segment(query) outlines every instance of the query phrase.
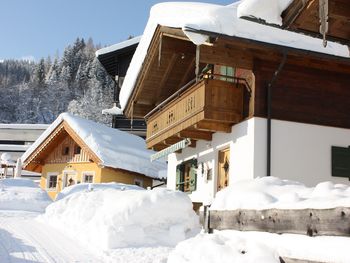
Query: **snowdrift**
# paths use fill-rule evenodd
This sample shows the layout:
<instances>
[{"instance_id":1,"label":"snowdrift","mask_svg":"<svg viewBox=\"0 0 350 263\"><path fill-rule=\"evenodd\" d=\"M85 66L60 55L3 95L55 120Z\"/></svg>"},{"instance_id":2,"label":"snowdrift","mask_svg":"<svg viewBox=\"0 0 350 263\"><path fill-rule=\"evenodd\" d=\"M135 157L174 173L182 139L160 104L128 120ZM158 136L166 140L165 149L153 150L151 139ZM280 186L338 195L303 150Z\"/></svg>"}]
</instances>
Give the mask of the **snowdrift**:
<instances>
[{"instance_id":1,"label":"snowdrift","mask_svg":"<svg viewBox=\"0 0 350 263\"><path fill-rule=\"evenodd\" d=\"M350 186L342 184L334 184L331 182L324 182L320 183L314 187L307 187L300 183L288 180L284 180L274 177L265 177L248 180L245 180L237 182L217 193L216 197L211 206L212 210L254 209L259 210L274 208L285 209L299 209L312 208L316 209L331 208L343 206L348 207L350 204Z\"/></svg>"},{"instance_id":2,"label":"snowdrift","mask_svg":"<svg viewBox=\"0 0 350 263\"><path fill-rule=\"evenodd\" d=\"M111 183L94 183L88 184L90 183L84 183L76 184L72 186L66 187L60 192L57 195L55 200L57 201L62 199L72 194L74 194L80 192L85 192L93 190L93 191L97 191L107 189L114 189L123 191L126 190L143 190L145 189L135 185L122 184L122 183L109 182Z\"/></svg>"},{"instance_id":3,"label":"snowdrift","mask_svg":"<svg viewBox=\"0 0 350 263\"><path fill-rule=\"evenodd\" d=\"M262 243L256 242L252 239L237 236L228 231L223 231L221 232L216 232L213 234L200 234L195 237L179 243L175 250L171 252L168 258L168 263L191 263L189 262L198 263L196 262L205 263L229 263L233 262L246 263L263 262L276 263L280 262L278 254L273 249L266 246Z\"/></svg>"},{"instance_id":4,"label":"snowdrift","mask_svg":"<svg viewBox=\"0 0 350 263\"><path fill-rule=\"evenodd\" d=\"M200 228L198 218L192 209L192 204L187 195L181 192L176 192L165 189L120 191L115 189L104 189L99 191L81 192L67 196L67 197L55 202L48 206L45 213L40 219L46 221L50 224L65 231L73 237L100 249L108 249L130 247L157 246L174 246L179 242L198 233Z\"/></svg>"},{"instance_id":5,"label":"snowdrift","mask_svg":"<svg viewBox=\"0 0 350 263\"><path fill-rule=\"evenodd\" d=\"M43 212L47 206L51 203L51 200L45 191L40 188L32 181L28 179L4 179L0 181L0 210L19 210L35 212Z\"/></svg>"}]
</instances>

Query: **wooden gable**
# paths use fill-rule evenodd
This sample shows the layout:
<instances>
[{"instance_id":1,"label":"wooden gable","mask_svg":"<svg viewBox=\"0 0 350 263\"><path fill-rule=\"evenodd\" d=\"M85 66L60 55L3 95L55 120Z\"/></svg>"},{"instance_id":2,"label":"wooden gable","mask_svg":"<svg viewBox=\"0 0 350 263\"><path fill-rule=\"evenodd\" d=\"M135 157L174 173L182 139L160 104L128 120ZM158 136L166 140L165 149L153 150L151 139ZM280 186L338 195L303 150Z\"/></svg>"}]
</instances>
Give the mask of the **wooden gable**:
<instances>
[{"instance_id":1,"label":"wooden gable","mask_svg":"<svg viewBox=\"0 0 350 263\"><path fill-rule=\"evenodd\" d=\"M56 127L51 133L31 154L24 162L23 166L26 170L38 172L41 172L43 165L50 163L83 162L90 162L101 163L100 159L96 155L77 134L69 125L66 121L64 121ZM80 147L80 154L75 153L77 151L76 147ZM65 147L69 148L68 152L65 153Z\"/></svg>"},{"instance_id":2,"label":"wooden gable","mask_svg":"<svg viewBox=\"0 0 350 263\"><path fill-rule=\"evenodd\" d=\"M283 20L283 27L287 29L300 32L317 37L323 38L320 33L319 4L319 0L294 0L282 14ZM328 0L328 28L327 39L349 45L350 43L350 2L347 0Z\"/></svg>"}]
</instances>

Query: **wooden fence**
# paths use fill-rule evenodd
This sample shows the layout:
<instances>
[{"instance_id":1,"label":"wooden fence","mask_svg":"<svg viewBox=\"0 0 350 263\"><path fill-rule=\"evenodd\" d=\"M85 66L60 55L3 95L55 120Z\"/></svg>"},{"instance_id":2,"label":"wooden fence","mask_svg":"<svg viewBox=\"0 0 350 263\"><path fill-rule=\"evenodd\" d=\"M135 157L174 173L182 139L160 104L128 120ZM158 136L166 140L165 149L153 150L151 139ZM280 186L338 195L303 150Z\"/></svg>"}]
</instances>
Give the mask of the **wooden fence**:
<instances>
[{"instance_id":1,"label":"wooden fence","mask_svg":"<svg viewBox=\"0 0 350 263\"><path fill-rule=\"evenodd\" d=\"M228 230L251 231L258 231L281 234L284 233L301 234L311 236L320 236L324 235L331 236L345 236L350 237L350 207L340 207L328 209L278 209L256 210L246 210L242 209L236 210L222 210L224 211L210 210L206 206L201 216L201 221L207 233L211 233L215 230ZM299 259L284 258L280 258L281 263L320 263L317 262Z\"/></svg>"},{"instance_id":2,"label":"wooden fence","mask_svg":"<svg viewBox=\"0 0 350 263\"><path fill-rule=\"evenodd\" d=\"M338 207L329 209L296 209L298 210L282 209L252 210L225 210L221 211L205 209L202 221L206 230L210 233L213 230L224 230L229 229L243 231L261 231L273 233L285 233L302 234L310 236L318 236L322 235L335 236L350 236L350 207Z\"/></svg>"}]
</instances>

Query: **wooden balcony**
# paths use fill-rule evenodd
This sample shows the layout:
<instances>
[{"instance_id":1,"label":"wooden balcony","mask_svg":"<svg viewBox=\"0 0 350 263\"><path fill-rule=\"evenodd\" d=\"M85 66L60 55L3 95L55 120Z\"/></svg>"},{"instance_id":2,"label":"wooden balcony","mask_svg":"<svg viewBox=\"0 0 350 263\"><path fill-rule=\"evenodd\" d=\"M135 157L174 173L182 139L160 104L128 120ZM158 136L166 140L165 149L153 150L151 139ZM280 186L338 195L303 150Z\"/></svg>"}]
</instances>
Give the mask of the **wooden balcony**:
<instances>
[{"instance_id":1,"label":"wooden balcony","mask_svg":"<svg viewBox=\"0 0 350 263\"><path fill-rule=\"evenodd\" d=\"M230 81L204 78L198 82L183 88L165 101L146 116L147 128L147 135L146 139L147 147L157 150L163 149L185 138L192 138L192 145L195 145L195 141L200 139L211 140L213 132L230 132L232 125L241 121L243 117L243 92L246 87L246 83L240 79L230 79Z\"/></svg>"}]
</instances>

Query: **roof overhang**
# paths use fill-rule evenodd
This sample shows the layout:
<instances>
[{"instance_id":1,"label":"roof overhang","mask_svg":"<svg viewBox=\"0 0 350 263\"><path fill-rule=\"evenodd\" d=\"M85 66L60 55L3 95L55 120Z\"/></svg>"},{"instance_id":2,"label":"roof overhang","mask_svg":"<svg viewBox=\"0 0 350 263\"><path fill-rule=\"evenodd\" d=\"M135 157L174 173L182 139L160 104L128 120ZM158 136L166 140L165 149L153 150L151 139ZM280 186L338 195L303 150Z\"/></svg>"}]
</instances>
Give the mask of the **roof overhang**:
<instances>
[{"instance_id":1,"label":"roof overhang","mask_svg":"<svg viewBox=\"0 0 350 263\"><path fill-rule=\"evenodd\" d=\"M124 110L125 116L143 117L156 106L195 77L195 68L196 46L187 38L182 29L162 26L158 26L154 34L136 81L134 88ZM254 70L255 62L259 60L272 61L278 63L282 60L283 54L288 53L288 64L303 66L307 65L308 67L350 74L350 58L341 57L318 52L279 45L235 36L231 36L202 30L198 30L191 28L185 28L186 31L209 36L209 41L200 47L199 61L201 66L208 64L218 64L241 68L245 69Z\"/></svg>"},{"instance_id":2,"label":"roof overhang","mask_svg":"<svg viewBox=\"0 0 350 263\"><path fill-rule=\"evenodd\" d=\"M120 58L120 56L132 56L134 53L138 45L141 38L141 36L139 36L120 43L107 47L97 50L95 55L100 62L109 74L113 77L117 75L118 71L118 62Z\"/></svg>"}]
</instances>

